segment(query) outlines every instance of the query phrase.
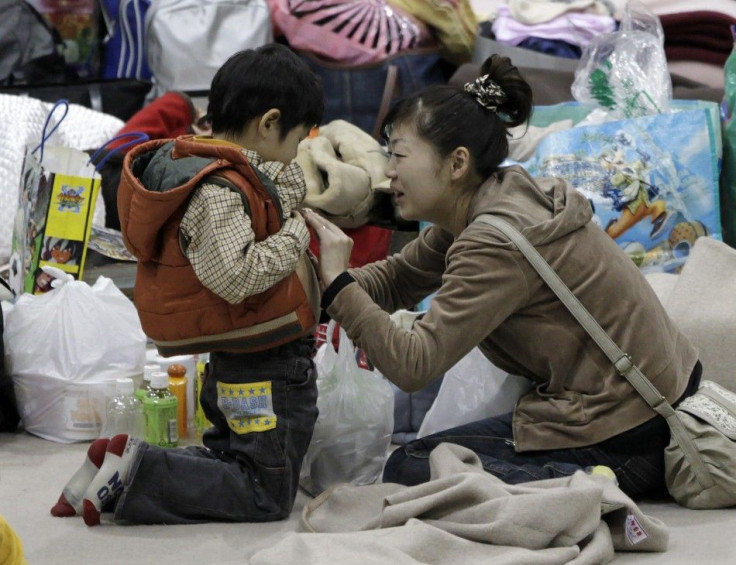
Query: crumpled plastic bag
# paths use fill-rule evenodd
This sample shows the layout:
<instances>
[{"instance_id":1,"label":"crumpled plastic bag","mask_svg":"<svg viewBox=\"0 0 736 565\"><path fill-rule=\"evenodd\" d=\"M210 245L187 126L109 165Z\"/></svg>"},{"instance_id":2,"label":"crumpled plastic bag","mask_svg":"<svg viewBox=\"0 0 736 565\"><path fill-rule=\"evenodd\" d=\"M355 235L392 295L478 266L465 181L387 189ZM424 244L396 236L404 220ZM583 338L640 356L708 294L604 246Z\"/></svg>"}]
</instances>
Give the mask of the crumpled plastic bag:
<instances>
[{"instance_id":1,"label":"crumpled plastic bag","mask_svg":"<svg viewBox=\"0 0 736 565\"><path fill-rule=\"evenodd\" d=\"M42 270L57 278L52 283L52 290L41 295L22 294L8 314L5 324L5 350L9 373L12 377L25 430L46 439L66 443L96 439L99 434L107 397L112 395L116 379L141 374L145 363L146 338L133 303L107 277L99 277L92 287L53 267L46 267Z\"/></svg>"},{"instance_id":2,"label":"crumpled plastic bag","mask_svg":"<svg viewBox=\"0 0 736 565\"><path fill-rule=\"evenodd\" d=\"M672 95L672 85L664 48L664 31L658 18L645 6L639 2L628 2L619 31L600 35L584 48L571 90L573 97L580 102L598 107L610 114L610 119L631 118L668 112Z\"/></svg>"},{"instance_id":3,"label":"crumpled plastic bag","mask_svg":"<svg viewBox=\"0 0 736 565\"><path fill-rule=\"evenodd\" d=\"M532 381L526 378L509 374L492 364L483 354L477 346L445 373L440 389L432 405L424 418L417 434L418 439L444 430L483 419L498 416L512 411L517 402L532 386Z\"/></svg>"},{"instance_id":4,"label":"crumpled plastic bag","mask_svg":"<svg viewBox=\"0 0 736 565\"><path fill-rule=\"evenodd\" d=\"M317 495L333 485L343 483L358 485L372 484L380 478L388 455L393 429L394 396L388 381L373 371L361 368L357 362L355 348L344 330L340 327L339 346L337 353L331 341L336 324L332 320L327 329L327 340L319 349L315 357L318 375L318 405L319 413L312 439L302 466L301 485L312 495Z\"/></svg>"}]
</instances>

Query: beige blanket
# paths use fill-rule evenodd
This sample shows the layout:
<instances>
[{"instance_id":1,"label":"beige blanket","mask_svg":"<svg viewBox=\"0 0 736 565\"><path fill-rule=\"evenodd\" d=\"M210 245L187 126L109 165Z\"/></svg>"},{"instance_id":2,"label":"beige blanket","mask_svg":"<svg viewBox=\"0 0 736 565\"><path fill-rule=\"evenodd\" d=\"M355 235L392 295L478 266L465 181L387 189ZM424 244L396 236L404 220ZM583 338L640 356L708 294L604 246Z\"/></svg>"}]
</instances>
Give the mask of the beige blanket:
<instances>
[{"instance_id":1,"label":"beige blanket","mask_svg":"<svg viewBox=\"0 0 736 565\"><path fill-rule=\"evenodd\" d=\"M414 487L387 483L365 486L337 485L308 503L302 514L302 533L291 533L276 545L254 555L250 563L254 565L278 564L321 565L332 563L389 564L393 565L416 564L553 564L572 563L576 565L605 563L613 559L615 551L666 551L669 531L662 522L646 515L608 478L578 472L570 477L509 486L483 470L477 456L466 448L447 443L436 448L430 455L431 481Z\"/></svg>"}]
</instances>

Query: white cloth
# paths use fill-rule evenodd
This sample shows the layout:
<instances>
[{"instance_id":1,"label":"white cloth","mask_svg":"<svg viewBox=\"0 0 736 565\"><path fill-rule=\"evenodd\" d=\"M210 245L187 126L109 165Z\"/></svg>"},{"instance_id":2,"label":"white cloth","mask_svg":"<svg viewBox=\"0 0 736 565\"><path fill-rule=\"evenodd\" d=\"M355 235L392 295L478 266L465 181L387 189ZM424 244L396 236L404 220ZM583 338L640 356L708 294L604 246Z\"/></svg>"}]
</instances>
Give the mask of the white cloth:
<instances>
[{"instance_id":1,"label":"white cloth","mask_svg":"<svg viewBox=\"0 0 736 565\"><path fill-rule=\"evenodd\" d=\"M573 12L566 13L547 21L531 24L518 21L507 6L499 6L497 15L492 25L492 29L497 42L507 45L517 45L530 38L541 38L549 40L560 41L581 47L589 45L596 37L613 32L616 28L616 22L611 16L585 13Z\"/></svg>"},{"instance_id":2,"label":"white cloth","mask_svg":"<svg viewBox=\"0 0 736 565\"><path fill-rule=\"evenodd\" d=\"M53 105L30 97L4 94L0 94L0 180L0 265L6 264L9 260L12 241L13 221L18 203L18 196L22 166L27 145L39 143L46 118ZM64 145L75 149L86 150L98 148L111 138L125 123L113 116L94 111L75 104L70 104L68 113L47 143L54 145ZM101 196L97 202L94 219L94 225L104 225L104 204ZM63 109L57 109L49 125L49 130L63 115Z\"/></svg>"},{"instance_id":3,"label":"white cloth","mask_svg":"<svg viewBox=\"0 0 736 565\"><path fill-rule=\"evenodd\" d=\"M611 11L605 1L595 0L567 0L563 1L547 0L508 0L508 6L515 20L525 24L537 24L550 21L566 13L573 12L611 16Z\"/></svg>"}]
</instances>

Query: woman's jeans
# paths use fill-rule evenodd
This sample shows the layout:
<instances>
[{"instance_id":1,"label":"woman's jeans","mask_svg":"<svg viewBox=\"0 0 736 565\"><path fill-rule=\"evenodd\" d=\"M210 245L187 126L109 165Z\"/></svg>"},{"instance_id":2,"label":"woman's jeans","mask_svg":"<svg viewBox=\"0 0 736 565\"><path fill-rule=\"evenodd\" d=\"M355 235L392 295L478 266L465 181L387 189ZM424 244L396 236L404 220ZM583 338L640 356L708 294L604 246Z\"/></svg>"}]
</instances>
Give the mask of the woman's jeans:
<instances>
[{"instance_id":1,"label":"woman's jeans","mask_svg":"<svg viewBox=\"0 0 736 565\"><path fill-rule=\"evenodd\" d=\"M115 521L143 524L179 524L213 521L261 522L286 518L291 512L298 488L300 468L311 438L317 415L316 371L312 358L314 343L312 336L264 352L253 354L211 353L207 375L200 398L205 414L214 426L204 433L203 446L169 449L143 444L134 463L127 483L115 507Z\"/></svg>"},{"instance_id":2,"label":"woman's jeans","mask_svg":"<svg viewBox=\"0 0 736 565\"><path fill-rule=\"evenodd\" d=\"M514 484L543 479L568 476L587 467L598 465L608 466L615 472L620 488L632 498L646 494L659 496L665 493L663 451L669 441L669 429L663 418L658 416L631 430L598 444L585 447L516 453L512 438L511 413L460 426L416 440L393 452L384 469L383 481L411 486L430 480L429 454L439 443L448 442L464 446L477 454L485 470L507 483Z\"/></svg>"}]
</instances>

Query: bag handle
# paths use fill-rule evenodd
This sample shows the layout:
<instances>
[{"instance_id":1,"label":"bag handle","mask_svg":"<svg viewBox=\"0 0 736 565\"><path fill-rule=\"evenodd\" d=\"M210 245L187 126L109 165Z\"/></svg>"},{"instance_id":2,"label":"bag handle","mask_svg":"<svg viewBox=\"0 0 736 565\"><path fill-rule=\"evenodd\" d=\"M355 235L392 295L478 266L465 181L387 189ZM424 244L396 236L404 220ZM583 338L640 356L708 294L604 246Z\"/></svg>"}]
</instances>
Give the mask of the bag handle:
<instances>
[{"instance_id":1,"label":"bag handle","mask_svg":"<svg viewBox=\"0 0 736 565\"><path fill-rule=\"evenodd\" d=\"M32 155L36 153L40 148L40 153L39 162L42 163L44 154L44 147L46 142L58 128L68 113L69 107L69 102L65 99L60 99L53 105L46 118L42 132L42 138L40 142L31 152ZM56 124L47 133L47 129L52 116L57 109L57 108L64 106L64 112Z\"/></svg>"},{"instance_id":2,"label":"bag handle","mask_svg":"<svg viewBox=\"0 0 736 565\"><path fill-rule=\"evenodd\" d=\"M491 214L481 214L475 219L498 229L512 241L555 294L603 351L621 376L627 380L651 408L664 417L668 424L672 435L692 465L694 472L704 488L710 488L714 482L708 471L707 466L684 427L676 412L666 399L633 362L628 354L624 353L571 291L559 276L522 234L504 220Z\"/></svg>"},{"instance_id":3,"label":"bag handle","mask_svg":"<svg viewBox=\"0 0 736 565\"><path fill-rule=\"evenodd\" d=\"M86 165L93 164L96 170L99 171L106 161L116 153L126 148L150 140L149 136L146 133L133 131L120 134L110 139L106 142L91 155ZM94 160L99 156L102 151L112 143L119 140L123 139L132 137L133 139L114 148L109 152L98 162L94 164Z\"/></svg>"}]
</instances>

